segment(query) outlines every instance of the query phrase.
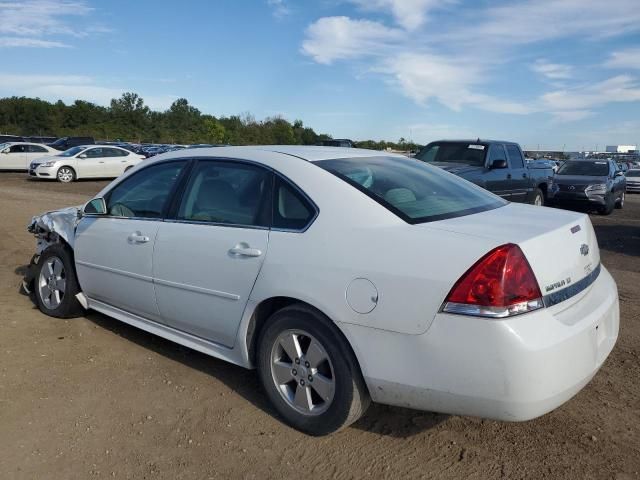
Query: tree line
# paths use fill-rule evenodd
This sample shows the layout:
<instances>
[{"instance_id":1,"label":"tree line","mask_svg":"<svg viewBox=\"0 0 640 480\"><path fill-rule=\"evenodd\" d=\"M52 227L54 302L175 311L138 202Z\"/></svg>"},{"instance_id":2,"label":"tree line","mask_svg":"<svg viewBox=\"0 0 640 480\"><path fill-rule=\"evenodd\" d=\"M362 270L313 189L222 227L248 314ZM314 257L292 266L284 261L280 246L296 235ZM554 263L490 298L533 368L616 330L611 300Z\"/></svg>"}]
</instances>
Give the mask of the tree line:
<instances>
[{"instance_id":1,"label":"tree line","mask_svg":"<svg viewBox=\"0 0 640 480\"><path fill-rule=\"evenodd\" d=\"M36 98L12 97L0 99L0 133L27 136L91 136L99 140L112 141L116 140L137 143L163 143L186 144L206 143L240 145L273 144L314 145L332 137L326 134L319 134L298 119L292 123L281 117L269 117L259 121L249 114L216 117L203 113L183 98L175 100L167 110L162 112L151 110L137 93L126 92L118 99L113 99L107 107L78 99L69 106L60 100L53 103ZM401 139L397 142L367 140L356 142L360 148L409 150L417 148L414 144Z\"/></svg>"}]
</instances>

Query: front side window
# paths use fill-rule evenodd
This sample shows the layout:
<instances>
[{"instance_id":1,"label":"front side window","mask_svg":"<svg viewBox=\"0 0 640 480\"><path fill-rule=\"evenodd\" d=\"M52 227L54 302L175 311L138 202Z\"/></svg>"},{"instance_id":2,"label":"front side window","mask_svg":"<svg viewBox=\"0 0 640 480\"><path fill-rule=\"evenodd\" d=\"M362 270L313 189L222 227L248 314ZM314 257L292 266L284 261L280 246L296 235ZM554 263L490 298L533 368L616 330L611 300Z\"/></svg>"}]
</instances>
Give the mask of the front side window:
<instances>
[{"instance_id":1,"label":"front side window","mask_svg":"<svg viewBox=\"0 0 640 480\"><path fill-rule=\"evenodd\" d=\"M106 156L103 150L105 149L101 148L89 148L85 153L87 158L101 158Z\"/></svg>"},{"instance_id":2,"label":"front side window","mask_svg":"<svg viewBox=\"0 0 640 480\"><path fill-rule=\"evenodd\" d=\"M408 223L415 224L467 215L497 208L506 205L508 202L470 183L431 165L408 158L390 157L373 157L369 158L350 158L319 161L314 163L337 176L373 199Z\"/></svg>"},{"instance_id":3,"label":"front side window","mask_svg":"<svg viewBox=\"0 0 640 480\"><path fill-rule=\"evenodd\" d=\"M207 222L221 224L269 227L271 212L269 201L271 186L271 174L268 170L252 165L237 163L214 161L202 161L197 164L192 174L178 210L177 219L187 221Z\"/></svg>"},{"instance_id":4,"label":"front side window","mask_svg":"<svg viewBox=\"0 0 640 480\"><path fill-rule=\"evenodd\" d=\"M489 156L488 165L492 165L494 161L499 160L506 160L506 156L504 146L501 144L491 144L489 151Z\"/></svg>"},{"instance_id":5,"label":"front side window","mask_svg":"<svg viewBox=\"0 0 640 480\"><path fill-rule=\"evenodd\" d=\"M169 162L151 166L139 171L119 184L107 194L105 198L108 214L112 216L133 218L161 218L172 190L186 162Z\"/></svg>"},{"instance_id":6,"label":"front side window","mask_svg":"<svg viewBox=\"0 0 640 480\"><path fill-rule=\"evenodd\" d=\"M23 145L12 145L10 148L10 153L24 153L26 150L25 146Z\"/></svg>"},{"instance_id":7,"label":"front side window","mask_svg":"<svg viewBox=\"0 0 640 480\"><path fill-rule=\"evenodd\" d=\"M276 177L274 196L273 219L273 228L289 230L302 230L306 228L310 222L315 216L316 211L309 201L298 191L290 184L279 177Z\"/></svg>"},{"instance_id":8,"label":"front side window","mask_svg":"<svg viewBox=\"0 0 640 480\"><path fill-rule=\"evenodd\" d=\"M451 163L462 164L472 166L484 166L487 148L485 144L470 143L464 142L435 142L428 145L414 156L419 160L431 163Z\"/></svg>"}]
</instances>

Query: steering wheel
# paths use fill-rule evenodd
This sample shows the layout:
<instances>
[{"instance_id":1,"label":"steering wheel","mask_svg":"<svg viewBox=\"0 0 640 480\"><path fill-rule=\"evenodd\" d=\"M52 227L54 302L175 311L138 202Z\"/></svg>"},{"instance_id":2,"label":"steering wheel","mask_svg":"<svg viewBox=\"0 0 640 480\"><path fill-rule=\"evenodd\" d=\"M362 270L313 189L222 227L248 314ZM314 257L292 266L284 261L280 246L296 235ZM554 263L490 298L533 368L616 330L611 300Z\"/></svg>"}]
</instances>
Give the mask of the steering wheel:
<instances>
[{"instance_id":1,"label":"steering wheel","mask_svg":"<svg viewBox=\"0 0 640 480\"><path fill-rule=\"evenodd\" d=\"M110 214L115 216L126 217L134 217L136 216L134 212L129 208L125 205L121 203L115 203L110 209Z\"/></svg>"}]
</instances>

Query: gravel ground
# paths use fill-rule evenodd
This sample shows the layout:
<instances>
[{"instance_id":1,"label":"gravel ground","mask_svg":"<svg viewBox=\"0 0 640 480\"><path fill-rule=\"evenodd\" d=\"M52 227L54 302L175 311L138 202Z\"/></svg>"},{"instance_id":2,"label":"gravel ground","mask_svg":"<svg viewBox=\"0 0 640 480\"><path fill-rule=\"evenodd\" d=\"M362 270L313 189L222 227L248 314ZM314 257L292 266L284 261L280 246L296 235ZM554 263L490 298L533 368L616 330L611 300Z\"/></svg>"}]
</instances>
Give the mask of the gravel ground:
<instances>
[{"instance_id":1,"label":"gravel ground","mask_svg":"<svg viewBox=\"0 0 640 480\"><path fill-rule=\"evenodd\" d=\"M80 182L70 185L29 181L24 174L0 173L0 448L0 479L168 478L173 479L242 478L291 478L310 475L314 478L581 478L640 479L640 195L629 196L625 208L607 217L593 215L603 261L618 283L622 314L619 342L596 378L570 402L544 417L524 423L504 423L375 405L353 426L330 437L310 438L285 426L277 419L260 389L255 373L191 351L96 313L74 320L58 320L42 315L19 289L24 267L34 250L34 240L24 229L31 216L43 211L83 203L107 182Z\"/></svg>"}]
</instances>

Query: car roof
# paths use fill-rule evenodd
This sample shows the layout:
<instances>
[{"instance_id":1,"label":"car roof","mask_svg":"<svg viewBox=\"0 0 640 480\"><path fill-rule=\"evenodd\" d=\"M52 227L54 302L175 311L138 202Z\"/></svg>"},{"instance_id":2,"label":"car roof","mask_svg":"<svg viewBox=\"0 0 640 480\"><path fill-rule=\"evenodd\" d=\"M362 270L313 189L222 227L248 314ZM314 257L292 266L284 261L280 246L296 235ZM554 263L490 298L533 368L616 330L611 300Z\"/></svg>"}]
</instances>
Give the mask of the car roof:
<instances>
[{"instance_id":1,"label":"car roof","mask_svg":"<svg viewBox=\"0 0 640 480\"><path fill-rule=\"evenodd\" d=\"M507 144L513 144L517 145L518 143L513 141L497 140L476 138L474 139L442 139L433 141L428 143L448 142L453 143L459 143L482 144L490 144L494 143Z\"/></svg>"},{"instance_id":2,"label":"car roof","mask_svg":"<svg viewBox=\"0 0 640 480\"><path fill-rule=\"evenodd\" d=\"M186 149L170 152L153 157L153 161L171 158L208 157L217 157L236 158L241 159L250 158L252 153L266 152L291 156L310 162L333 159L344 158L396 157L409 158L402 155L384 151L350 148L322 146L278 145L269 145L265 146L238 146L191 149Z\"/></svg>"}]
</instances>

